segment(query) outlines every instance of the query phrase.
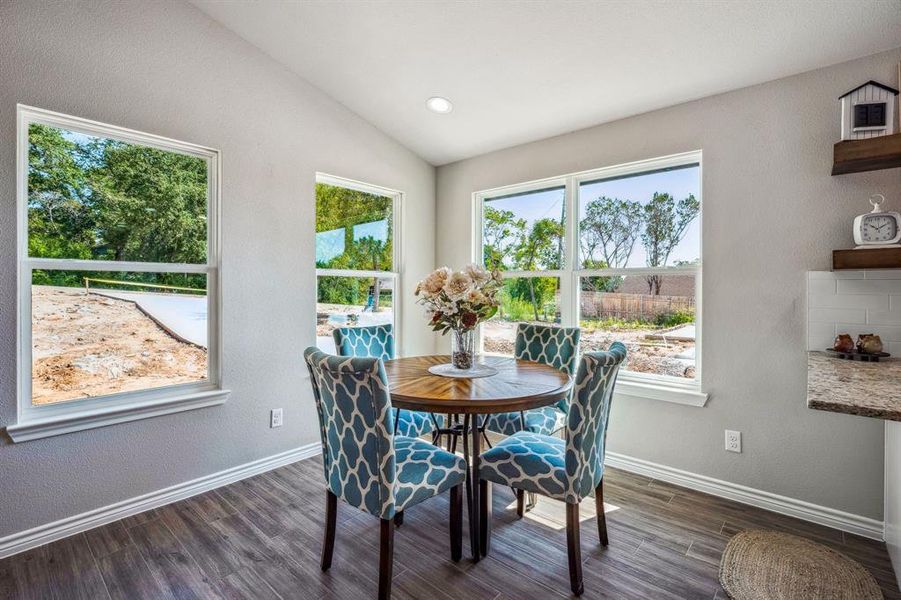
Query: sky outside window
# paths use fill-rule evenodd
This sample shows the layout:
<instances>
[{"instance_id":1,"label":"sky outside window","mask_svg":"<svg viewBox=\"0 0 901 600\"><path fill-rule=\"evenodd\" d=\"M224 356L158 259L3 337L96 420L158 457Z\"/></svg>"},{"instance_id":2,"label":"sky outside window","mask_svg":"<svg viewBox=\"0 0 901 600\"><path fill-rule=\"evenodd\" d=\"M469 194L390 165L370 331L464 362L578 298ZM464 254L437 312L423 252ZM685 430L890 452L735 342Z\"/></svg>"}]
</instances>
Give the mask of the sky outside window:
<instances>
[{"instance_id":1,"label":"sky outside window","mask_svg":"<svg viewBox=\"0 0 901 600\"><path fill-rule=\"evenodd\" d=\"M553 188L484 200L484 220L483 239L487 254L492 256L486 258L488 267L500 266L507 270L538 270L562 268L564 207L565 203L565 187ZM529 247L535 248L535 257L529 257ZM495 215L502 219L491 217Z\"/></svg>"},{"instance_id":2,"label":"sky outside window","mask_svg":"<svg viewBox=\"0 0 901 600\"><path fill-rule=\"evenodd\" d=\"M691 195L700 200L700 169L696 164L688 167L615 179L583 183L579 186L580 204L580 221L585 218L588 204L601 197L613 198L637 202L644 206L652 199L655 193L668 193L677 202ZM671 253L666 266L673 266L679 261L694 261L700 259L700 219L696 217L688 226L683 237ZM639 231L626 267L647 267L647 257Z\"/></svg>"}]
</instances>

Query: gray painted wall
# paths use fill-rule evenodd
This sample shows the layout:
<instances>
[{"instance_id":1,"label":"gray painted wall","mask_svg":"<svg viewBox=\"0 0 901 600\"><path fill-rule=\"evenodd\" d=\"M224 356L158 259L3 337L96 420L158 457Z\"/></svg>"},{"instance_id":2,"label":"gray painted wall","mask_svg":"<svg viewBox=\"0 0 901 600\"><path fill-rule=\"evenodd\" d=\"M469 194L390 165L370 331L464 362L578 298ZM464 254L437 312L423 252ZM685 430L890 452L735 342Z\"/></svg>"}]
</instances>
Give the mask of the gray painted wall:
<instances>
[{"instance_id":1,"label":"gray painted wall","mask_svg":"<svg viewBox=\"0 0 901 600\"><path fill-rule=\"evenodd\" d=\"M317 421L299 353L314 340L314 174L317 170L406 191L406 248L403 290L434 266L434 168L194 8L179 2L0 3L0 300L0 426L15 421L15 105L23 103L213 147L222 151L222 215L223 381L234 392L226 405L18 444L3 441L0 454L0 537L317 441ZM407 311L403 342L408 353L431 351L434 341L414 311ZM268 410L273 407L285 408L285 427L268 429Z\"/></svg>"},{"instance_id":2,"label":"gray painted wall","mask_svg":"<svg viewBox=\"0 0 901 600\"><path fill-rule=\"evenodd\" d=\"M623 454L877 519L883 514L883 424L879 421L806 409L805 271L830 269L832 249L852 246L851 218L869 209L866 198L877 191L885 194L892 209L901 209L901 181L897 170L831 177L832 145L841 138L839 95L871 78L895 86L901 48L875 56L465 160L438 168L437 263L458 266L470 260L471 193L488 188L698 149L703 149L703 253L704 389L712 395L706 408L694 408L643 399L614 404L609 449ZM724 452L724 429L743 431L743 454Z\"/></svg>"}]
</instances>

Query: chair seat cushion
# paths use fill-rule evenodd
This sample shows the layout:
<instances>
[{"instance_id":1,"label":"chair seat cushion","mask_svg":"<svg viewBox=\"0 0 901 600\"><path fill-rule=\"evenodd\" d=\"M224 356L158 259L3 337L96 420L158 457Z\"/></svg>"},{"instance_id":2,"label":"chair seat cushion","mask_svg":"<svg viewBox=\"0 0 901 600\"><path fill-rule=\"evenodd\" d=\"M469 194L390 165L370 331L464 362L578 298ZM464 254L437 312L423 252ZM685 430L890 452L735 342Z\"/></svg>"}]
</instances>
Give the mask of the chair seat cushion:
<instances>
[{"instance_id":1,"label":"chair seat cushion","mask_svg":"<svg viewBox=\"0 0 901 600\"><path fill-rule=\"evenodd\" d=\"M394 442L396 457L395 510L400 511L441 493L465 481L466 464L463 458L435 446L418 438L395 436Z\"/></svg>"},{"instance_id":2,"label":"chair seat cushion","mask_svg":"<svg viewBox=\"0 0 901 600\"><path fill-rule=\"evenodd\" d=\"M405 410L400 410L398 420L396 434L408 437L418 437L431 432L435 429L434 423L430 415L424 412Z\"/></svg>"},{"instance_id":3,"label":"chair seat cushion","mask_svg":"<svg viewBox=\"0 0 901 600\"><path fill-rule=\"evenodd\" d=\"M481 455L480 477L486 480L565 501L566 492L565 442L561 439L545 435L528 432L519 432L507 438Z\"/></svg>"},{"instance_id":4,"label":"chair seat cushion","mask_svg":"<svg viewBox=\"0 0 901 600\"><path fill-rule=\"evenodd\" d=\"M550 435L563 427L566 421L566 414L554 405L525 411L525 423L527 432ZM488 430L508 436L522 431L522 424L519 412L493 414L488 417L486 425Z\"/></svg>"}]
</instances>

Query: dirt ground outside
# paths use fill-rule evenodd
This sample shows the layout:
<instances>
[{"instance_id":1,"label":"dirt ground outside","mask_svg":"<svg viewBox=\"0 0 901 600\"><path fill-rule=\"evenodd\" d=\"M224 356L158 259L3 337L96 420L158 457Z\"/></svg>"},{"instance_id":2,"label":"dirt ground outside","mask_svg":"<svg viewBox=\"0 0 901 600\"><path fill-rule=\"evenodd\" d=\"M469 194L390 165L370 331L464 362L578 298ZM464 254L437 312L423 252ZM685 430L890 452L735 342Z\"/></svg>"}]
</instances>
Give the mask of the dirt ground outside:
<instances>
[{"instance_id":1,"label":"dirt ground outside","mask_svg":"<svg viewBox=\"0 0 901 600\"><path fill-rule=\"evenodd\" d=\"M42 286L32 286L32 403L43 404L205 380L207 376L207 353L204 349L176 340L140 311L133 303L86 293L83 289Z\"/></svg>"},{"instance_id":2,"label":"dirt ground outside","mask_svg":"<svg viewBox=\"0 0 901 600\"><path fill-rule=\"evenodd\" d=\"M378 312L364 311L364 306L336 304L317 303L317 337L331 337L333 329L346 326L364 326L379 325L393 322L394 313L390 305L381 307Z\"/></svg>"},{"instance_id":3,"label":"dirt ground outside","mask_svg":"<svg viewBox=\"0 0 901 600\"><path fill-rule=\"evenodd\" d=\"M693 378L695 373L694 360L685 358L693 355L695 345L693 341L675 341L649 338L650 335L656 336L678 328L674 327L666 329L621 329L614 331L592 330L582 329L580 347L581 352L606 350L613 341L622 341L629 351L625 368L631 371L687 378ZM513 355L517 322L491 320L482 325L484 352Z\"/></svg>"}]
</instances>

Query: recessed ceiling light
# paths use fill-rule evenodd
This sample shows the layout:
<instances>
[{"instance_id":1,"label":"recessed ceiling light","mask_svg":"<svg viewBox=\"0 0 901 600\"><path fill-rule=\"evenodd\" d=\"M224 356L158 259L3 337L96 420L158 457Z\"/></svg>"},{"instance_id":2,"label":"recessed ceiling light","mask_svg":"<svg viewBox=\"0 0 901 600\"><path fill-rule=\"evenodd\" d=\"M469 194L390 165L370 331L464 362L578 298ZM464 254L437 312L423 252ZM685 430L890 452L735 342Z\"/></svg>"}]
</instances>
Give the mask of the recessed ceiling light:
<instances>
[{"instance_id":1,"label":"recessed ceiling light","mask_svg":"<svg viewBox=\"0 0 901 600\"><path fill-rule=\"evenodd\" d=\"M426 102L427 108L435 113L444 114L451 112L453 108L451 101L446 98L437 96L429 98Z\"/></svg>"}]
</instances>

